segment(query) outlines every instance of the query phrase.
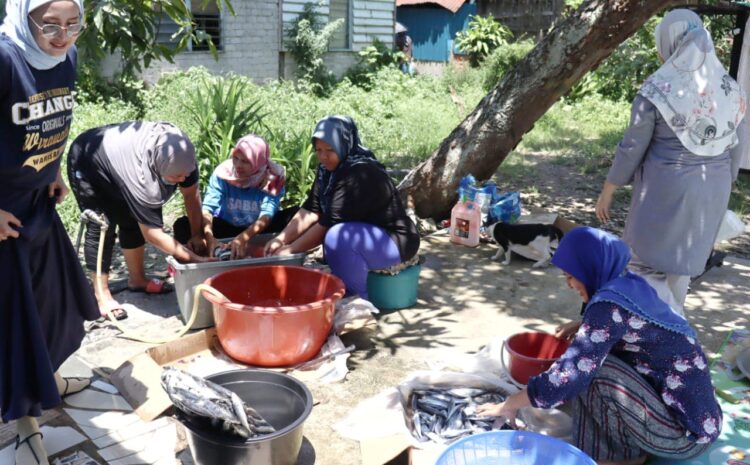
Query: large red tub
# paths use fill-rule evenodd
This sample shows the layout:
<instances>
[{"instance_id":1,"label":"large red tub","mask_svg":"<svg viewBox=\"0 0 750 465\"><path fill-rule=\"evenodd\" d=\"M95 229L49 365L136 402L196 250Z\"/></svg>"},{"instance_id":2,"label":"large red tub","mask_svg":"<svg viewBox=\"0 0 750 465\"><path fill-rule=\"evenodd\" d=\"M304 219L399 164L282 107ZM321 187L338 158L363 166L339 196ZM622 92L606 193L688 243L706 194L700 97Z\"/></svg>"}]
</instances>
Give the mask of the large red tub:
<instances>
[{"instance_id":1,"label":"large red tub","mask_svg":"<svg viewBox=\"0 0 750 465\"><path fill-rule=\"evenodd\" d=\"M309 360L318 353L332 327L336 301L344 295L345 287L340 279L330 274L302 267L286 266L255 266L226 271L206 280L205 284L213 287L228 298L228 303L204 290L201 295L212 304L219 341L226 352L235 359L247 364L269 367L287 366Z\"/></svg>"}]
</instances>

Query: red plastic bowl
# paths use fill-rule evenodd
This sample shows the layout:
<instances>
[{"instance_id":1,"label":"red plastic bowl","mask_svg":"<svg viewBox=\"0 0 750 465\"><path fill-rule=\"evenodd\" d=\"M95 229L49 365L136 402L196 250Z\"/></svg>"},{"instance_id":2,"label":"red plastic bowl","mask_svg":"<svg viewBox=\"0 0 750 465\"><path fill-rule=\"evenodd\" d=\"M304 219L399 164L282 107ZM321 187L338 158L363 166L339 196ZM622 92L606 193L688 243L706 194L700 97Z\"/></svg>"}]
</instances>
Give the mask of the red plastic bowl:
<instances>
[{"instance_id":1,"label":"red plastic bowl","mask_svg":"<svg viewBox=\"0 0 750 465\"><path fill-rule=\"evenodd\" d=\"M267 367L286 366L306 361L316 356L332 327L336 301L344 295L345 287L340 279L330 274L302 267L278 266L245 267L226 271L206 280L205 284L213 287L228 298L230 302L223 301L204 290L201 295L212 304L219 341L228 355L243 363Z\"/></svg>"},{"instance_id":2,"label":"red plastic bowl","mask_svg":"<svg viewBox=\"0 0 750 465\"><path fill-rule=\"evenodd\" d=\"M556 337L550 334L539 332L525 332L513 335L505 343L509 354L510 362L510 373L515 382L526 385L531 377L538 375L549 369L552 364L563 355L569 346L571 342Z\"/></svg>"}]
</instances>

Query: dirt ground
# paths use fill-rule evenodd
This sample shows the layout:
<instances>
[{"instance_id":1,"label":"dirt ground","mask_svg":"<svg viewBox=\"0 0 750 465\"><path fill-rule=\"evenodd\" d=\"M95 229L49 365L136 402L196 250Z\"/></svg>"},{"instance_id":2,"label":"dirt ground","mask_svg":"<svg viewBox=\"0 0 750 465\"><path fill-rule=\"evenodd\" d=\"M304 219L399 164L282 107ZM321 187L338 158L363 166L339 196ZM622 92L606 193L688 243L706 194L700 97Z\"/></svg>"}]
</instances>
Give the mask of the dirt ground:
<instances>
[{"instance_id":1,"label":"dirt ground","mask_svg":"<svg viewBox=\"0 0 750 465\"><path fill-rule=\"evenodd\" d=\"M510 176L504 176L501 169L494 178L501 190L521 192L522 205L557 212L564 217L578 224L600 227L616 234L620 235L624 227L630 200L631 189L627 187L617 190L611 212L611 221L601 226L595 215L595 204L606 176L610 161L606 159L597 164L583 158L563 157L548 153L528 152L523 154L523 162L520 168L513 169ZM750 232L746 230L745 234L728 242L723 243L716 248L731 255L750 259ZM746 225L750 225L750 211L742 219ZM740 173L746 179L750 179L750 173Z\"/></svg>"},{"instance_id":2,"label":"dirt ground","mask_svg":"<svg viewBox=\"0 0 750 465\"><path fill-rule=\"evenodd\" d=\"M418 304L411 308L380 315L377 328L348 334L342 338L345 344L355 344L357 349L348 360L349 374L344 382L333 384L309 383L316 404L305 426L305 437L298 465L353 465L361 463L359 444L336 434L330 426L346 416L359 402L396 385L409 373L427 368L426 362L447 351L463 353L475 352L497 335L505 337L523 330L552 331L555 326L578 316L581 301L566 287L559 271L554 268L532 270L529 262L517 257L509 267L490 260L495 251L495 245L483 244L473 249L451 245L444 231L424 238L421 251L426 259L422 269ZM730 330L746 326L750 307L750 261L744 260L750 252L748 233L727 248L731 256L721 268L714 268L692 287L686 307L687 313L708 353L715 353ZM512 180L496 179L504 190L519 190L526 205L556 211L576 223L595 225L594 205L602 180L541 154L528 154L525 164L534 169L526 170L526 178L516 176ZM105 324L91 326L83 346L64 368L65 375L106 377L124 361L146 349L148 345L119 338L115 329ZM147 296L124 291L115 297L137 308L125 322L127 327L142 334L161 335L180 326L179 311L174 294ZM148 249L147 271L154 276L164 275L165 265L161 253ZM627 205L626 198L620 197L613 210L614 219L608 228L616 232L621 230ZM72 420L59 408L47 413L50 425L73 425ZM192 464L183 437L176 455L176 463ZM13 424L0 428L0 448L10 443ZM112 273L114 282L124 279L122 263L116 262ZM96 458L96 449L90 441L81 447Z\"/></svg>"}]
</instances>

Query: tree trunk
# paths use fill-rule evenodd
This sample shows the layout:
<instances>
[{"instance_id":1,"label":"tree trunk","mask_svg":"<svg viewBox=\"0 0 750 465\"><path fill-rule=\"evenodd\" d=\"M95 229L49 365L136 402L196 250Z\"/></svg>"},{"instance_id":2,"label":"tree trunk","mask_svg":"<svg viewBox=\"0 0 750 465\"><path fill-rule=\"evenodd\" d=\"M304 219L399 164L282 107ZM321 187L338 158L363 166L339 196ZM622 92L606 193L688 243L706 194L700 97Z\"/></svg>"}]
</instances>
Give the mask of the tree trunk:
<instances>
[{"instance_id":1,"label":"tree trunk","mask_svg":"<svg viewBox=\"0 0 750 465\"><path fill-rule=\"evenodd\" d=\"M446 218L457 197L456 191L461 178L471 173L479 180L489 179L508 154L520 142L523 135L533 128L534 123L587 72L596 66L652 16L667 7L677 3L686 4L685 0L588 0L575 13L555 26L515 68L509 71L503 79L441 144L431 157L412 170L398 186L403 198L412 200L418 217Z\"/></svg>"}]
</instances>

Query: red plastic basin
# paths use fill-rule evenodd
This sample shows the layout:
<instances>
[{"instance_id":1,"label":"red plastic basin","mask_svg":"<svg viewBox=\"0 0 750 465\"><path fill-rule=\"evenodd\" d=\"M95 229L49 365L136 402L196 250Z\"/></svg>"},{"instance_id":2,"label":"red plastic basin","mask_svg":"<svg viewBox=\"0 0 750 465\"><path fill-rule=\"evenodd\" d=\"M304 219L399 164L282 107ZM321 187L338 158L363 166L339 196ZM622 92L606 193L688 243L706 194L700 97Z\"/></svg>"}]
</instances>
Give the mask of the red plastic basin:
<instances>
[{"instance_id":1,"label":"red plastic basin","mask_svg":"<svg viewBox=\"0 0 750 465\"><path fill-rule=\"evenodd\" d=\"M505 342L509 355L509 370L513 379L520 384L527 384L529 379L544 372L558 359L562 356L570 345L569 341L557 338L550 334L539 332L526 332L513 335Z\"/></svg>"},{"instance_id":2,"label":"red plastic basin","mask_svg":"<svg viewBox=\"0 0 750 465\"><path fill-rule=\"evenodd\" d=\"M204 290L202 296L212 303L218 338L225 351L232 357L241 362L257 366L274 367L296 364L310 359L318 353L332 327L336 301L344 295L345 287L340 279L330 274L302 267L282 266L256 266L229 270L206 280L205 284L213 287L228 298L230 302L223 301Z\"/></svg>"}]
</instances>

